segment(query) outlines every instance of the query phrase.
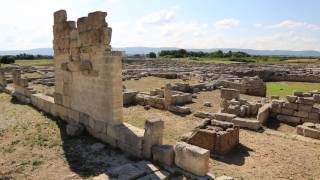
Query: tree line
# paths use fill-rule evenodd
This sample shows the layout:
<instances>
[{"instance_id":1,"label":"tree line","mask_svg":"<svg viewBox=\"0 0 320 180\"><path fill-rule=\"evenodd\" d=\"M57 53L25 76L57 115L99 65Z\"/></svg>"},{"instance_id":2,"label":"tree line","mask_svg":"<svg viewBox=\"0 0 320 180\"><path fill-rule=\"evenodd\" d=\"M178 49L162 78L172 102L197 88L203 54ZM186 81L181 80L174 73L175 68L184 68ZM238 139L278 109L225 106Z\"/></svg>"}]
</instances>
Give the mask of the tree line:
<instances>
[{"instance_id":1,"label":"tree line","mask_svg":"<svg viewBox=\"0 0 320 180\"><path fill-rule=\"evenodd\" d=\"M200 58L204 57L215 58L240 58L251 57L250 55L244 52L239 52L241 51L236 52L228 51L229 52L224 52L221 50L214 51L210 52L196 51L188 51L184 49L180 49L178 50L163 50L159 52L159 56L162 57L178 58L191 57L196 57Z\"/></svg>"},{"instance_id":2,"label":"tree line","mask_svg":"<svg viewBox=\"0 0 320 180\"><path fill-rule=\"evenodd\" d=\"M29 60L46 59L53 59L53 56L49 55L35 55L23 53L22 54L14 55L8 55L0 56L0 63L5 64L10 64L15 63L15 60Z\"/></svg>"}]
</instances>

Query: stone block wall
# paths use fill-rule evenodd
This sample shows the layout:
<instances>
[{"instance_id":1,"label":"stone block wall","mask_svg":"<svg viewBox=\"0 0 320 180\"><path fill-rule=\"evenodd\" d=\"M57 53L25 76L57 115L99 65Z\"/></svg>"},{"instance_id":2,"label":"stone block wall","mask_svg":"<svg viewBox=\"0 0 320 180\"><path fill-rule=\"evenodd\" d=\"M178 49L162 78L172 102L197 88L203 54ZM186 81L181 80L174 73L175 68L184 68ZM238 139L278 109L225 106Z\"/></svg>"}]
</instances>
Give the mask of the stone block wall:
<instances>
[{"instance_id":1,"label":"stone block wall","mask_svg":"<svg viewBox=\"0 0 320 180\"><path fill-rule=\"evenodd\" d=\"M122 108L123 104L121 70L121 53L111 51L110 43L111 37L111 29L105 21L106 12L97 12L91 13L86 17L79 18L76 26L76 22L71 21L67 21L67 16L65 11L59 11L54 14L55 23L53 28L54 34L54 42L55 74L55 92L54 97L57 104L73 110L85 113L92 118L91 121L105 123L109 125L117 125L122 123Z\"/></svg>"},{"instance_id":2,"label":"stone block wall","mask_svg":"<svg viewBox=\"0 0 320 180\"><path fill-rule=\"evenodd\" d=\"M20 101L24 103L30 103L30 101L31 95L35 93L35 89L34 91L33 88L29 87L29 80L26 78L22 78L21 75L21 71L19 70L14 70L12 74L14 87L14 91L13 96L14 96Z\"/></svg>"},{"instance_id":3,"label":"stone block wall","mask_svg":"<svg viewBox=\"0 0 320 180\"><path fill-rule=\"evenodd\" d=\"M257 76L253 77L245 77L241 79L240 84L240 91L242 94L246 94L250 95L257 96L265 97L266 95L266 83L261 79Z\"/></svg>"},{"instance_id":4,"label":"stone block wall","mask_svg":"<svg viewBox=\"0 0 320 180\"><path fill-rule=\"evenodd\" d=\"M218 80L216 84L216 86L221 86L225 88L235 89L240 91L241 94L245 94L249 95L265 97L266 95L266 83L261 79L257 76L253 77L247 77L232 79Z\"/></svg>"},{"instance_id":5,"label":"stone block wall","mask_svg":"<svg viewBox=\"0 0 320 180\"><path fill-rule=\"evenodd\" d=\"M209 120L211 119L206 119L202 125L197 128L188 136L183 139L186 142L190 144L195 145L208 150L213 154L223 155L227 153L231 150L236 146L238 145L239 141L239 126L236 126L232 123L222 121L214 120L216 119Z\"/></svg>"},{"instance_id":6,"label":"stone block wall","mask_svg":"<svg viewBox=\"0 0 320 180\"><path fill-rule=\"evenodd\" d=\"M297 126L297 134L307 137L313 138L316 139L320 139L320 123L316 124L312 123L305 123L302 125Z\"/></svg>"},{"instance_id":7,"label":"stone block wall","mask_svg":"<svg viewBox=\"0 0 320 180\"><path fill-rule=\"evenodd\" d=\"M307 122L316 123L320 123L320 110L318 107L314 106L315 104L315 100L311 97L310 97L309 97L287 96L287 101L283 100L273 100L271 104L271 111L270 115L274 118L282 122L298 125Z\"/></svg>"},{"instance_id":8,"label":"stone block wall","mask_svg":"<svg viewBox=\"0 0 320 180\"><path fill-rule=\"evenodd\" d=\"M164 128L160 126L157 132L149 129L154 129L152 121L144 129L140 129L123 122L123 104L122 69L122 52L117 52L111 51L110 40L111 42L111 30L105 20L107 13L98 11L98 12L89 13L87 17L79 18L77 22L71 21L67 21L67 16L66 11L61 10L54 13L54 23L53 30L54 38L53 42L54 46L55 72L55 85L54 102L51 106L51 114L55 115L69 123L78 123L84 125L90 134L99 139L132 155L140 158L150 156L151 146L162 142L162 134L158 132ZM43 110L47 111L48 107L38 100L41 97L35 96L32 101ZM154 139L149 140L150 136Z\"/></svg>"}]
</instances>

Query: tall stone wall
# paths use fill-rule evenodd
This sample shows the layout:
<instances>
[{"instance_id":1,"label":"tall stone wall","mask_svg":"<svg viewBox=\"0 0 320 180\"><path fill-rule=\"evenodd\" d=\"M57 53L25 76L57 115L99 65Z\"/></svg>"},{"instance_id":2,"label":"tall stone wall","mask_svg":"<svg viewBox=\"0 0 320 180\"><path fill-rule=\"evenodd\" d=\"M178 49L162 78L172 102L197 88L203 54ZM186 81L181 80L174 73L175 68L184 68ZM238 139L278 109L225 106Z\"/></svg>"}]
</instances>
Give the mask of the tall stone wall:
<instances>
[{"instance_id":1,"label":"tall stone wall","mask_svg":"<svg viewBox=\"0 0 320 180\"><path fill-rule=\"evenodd\" d=\"M54 13L54 25L53 29L54 35L54 48L55 70L55 103L70 109L84 113L94 120L111 125L117 125L122 123L122 109L123 105L122 88L122 80L121 73L122 67L121 60L122 56L120 52L112 52L110 44L112 30L108 26L105 20L107 13L103 12L97 12L91 13L86 17L79 18L77 22L71 21L67 21L67 16L66 11L62 10Z\"/></svg>"}]
</instances>

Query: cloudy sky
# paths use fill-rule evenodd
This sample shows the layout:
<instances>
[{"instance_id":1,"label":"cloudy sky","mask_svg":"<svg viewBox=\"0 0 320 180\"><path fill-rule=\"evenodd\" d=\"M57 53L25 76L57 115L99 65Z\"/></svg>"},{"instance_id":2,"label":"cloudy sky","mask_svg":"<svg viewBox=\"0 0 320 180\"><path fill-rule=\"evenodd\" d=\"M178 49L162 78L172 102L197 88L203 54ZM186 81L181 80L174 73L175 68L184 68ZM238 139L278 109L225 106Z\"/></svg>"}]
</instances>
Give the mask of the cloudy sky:
<instances>
[{"instance_id":1,"label":"cloudy sky","mask_svg":"<svg viewBox=\"0 0 320 180\"><path fill-rule=\"evenodd\" d=\"M86 16L88 12L99 10L108 12L107 22L113 28L112 47L128 47L135 46L158 47L203 48L245 48L275 50L320 50L320 14L319 10L320 0L26 0L2 0L0 7L0 50L8 50L52 47L52 39L53 12L60 9L67 9L69 20L75 20L79 17Z\"/></svg>"}]
</instances>

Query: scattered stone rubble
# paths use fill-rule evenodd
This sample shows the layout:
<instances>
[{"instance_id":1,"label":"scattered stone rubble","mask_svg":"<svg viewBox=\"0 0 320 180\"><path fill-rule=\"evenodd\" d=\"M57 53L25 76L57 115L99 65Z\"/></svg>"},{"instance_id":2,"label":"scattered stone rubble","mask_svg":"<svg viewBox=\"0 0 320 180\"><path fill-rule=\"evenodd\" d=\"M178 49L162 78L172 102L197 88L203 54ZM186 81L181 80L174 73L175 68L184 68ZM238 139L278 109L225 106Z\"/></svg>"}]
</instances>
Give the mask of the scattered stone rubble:
<instances>
[{"instance_id":1,"label":"scattered stone rubble","mask_svg":"<svg viewBox=\"0 0 320 180\"><path fill-rule=\"evenodd\" d=\"M247 100L241 99L240 98L240 92L239 90L223 88L222 90L221 88L221 103L220 101L221 112L225 113L234 114L240 117L249 117L256 116L260 107L262 106L262 103L254 102L248 102Z\"/></svg>"},{"instance_id":2,"label":"scattered stone rubble","mask_svg":"<svg viewBox=\"0 0 320 180\"><path fill-rule=\"evenodd\" d=\"M192 102L192 94L188 93L184 93L179 91L174 91L170 84L167 84L166 86L160 89L156 89L149 92L151 93L146 93L142 92L140 93L136 91L126 90L123 92L124 102L125 105L131 105L138 104L144 106L148 106L153 107L159 109L165 109L172 112L182 114L187 114L191 113L190 107L185 106L183 105L188 104Z\"/></svg>"},{"instance_id":3,"label":"scattered stone rubble","mask_svg":"<svg viewBox=\"0 0 320 180\"><path fill-rule=\"evenodd\" d=\"M210 81L211 80L218 80L220 77L233 75L235 78L252 77L257 76L265 82L272 81L284 81L307 82L320 82L320 73L319 66L315 64L310 64L306 65L302 64L297 65L293 64L267 64L243 63L225 64L190 61L186 62L186 61L158 59L150 59L142 61L140 60L130 60L124 59L124 63L123 65L125 70L123 74L125 79L129 79L133 77L139 77L141 73L150 75L155 74L153 75L161 74L161 77L175 78L176 77L181 78L187 76L197 76L204 80Z\"/></svg>"}]
</instances>

